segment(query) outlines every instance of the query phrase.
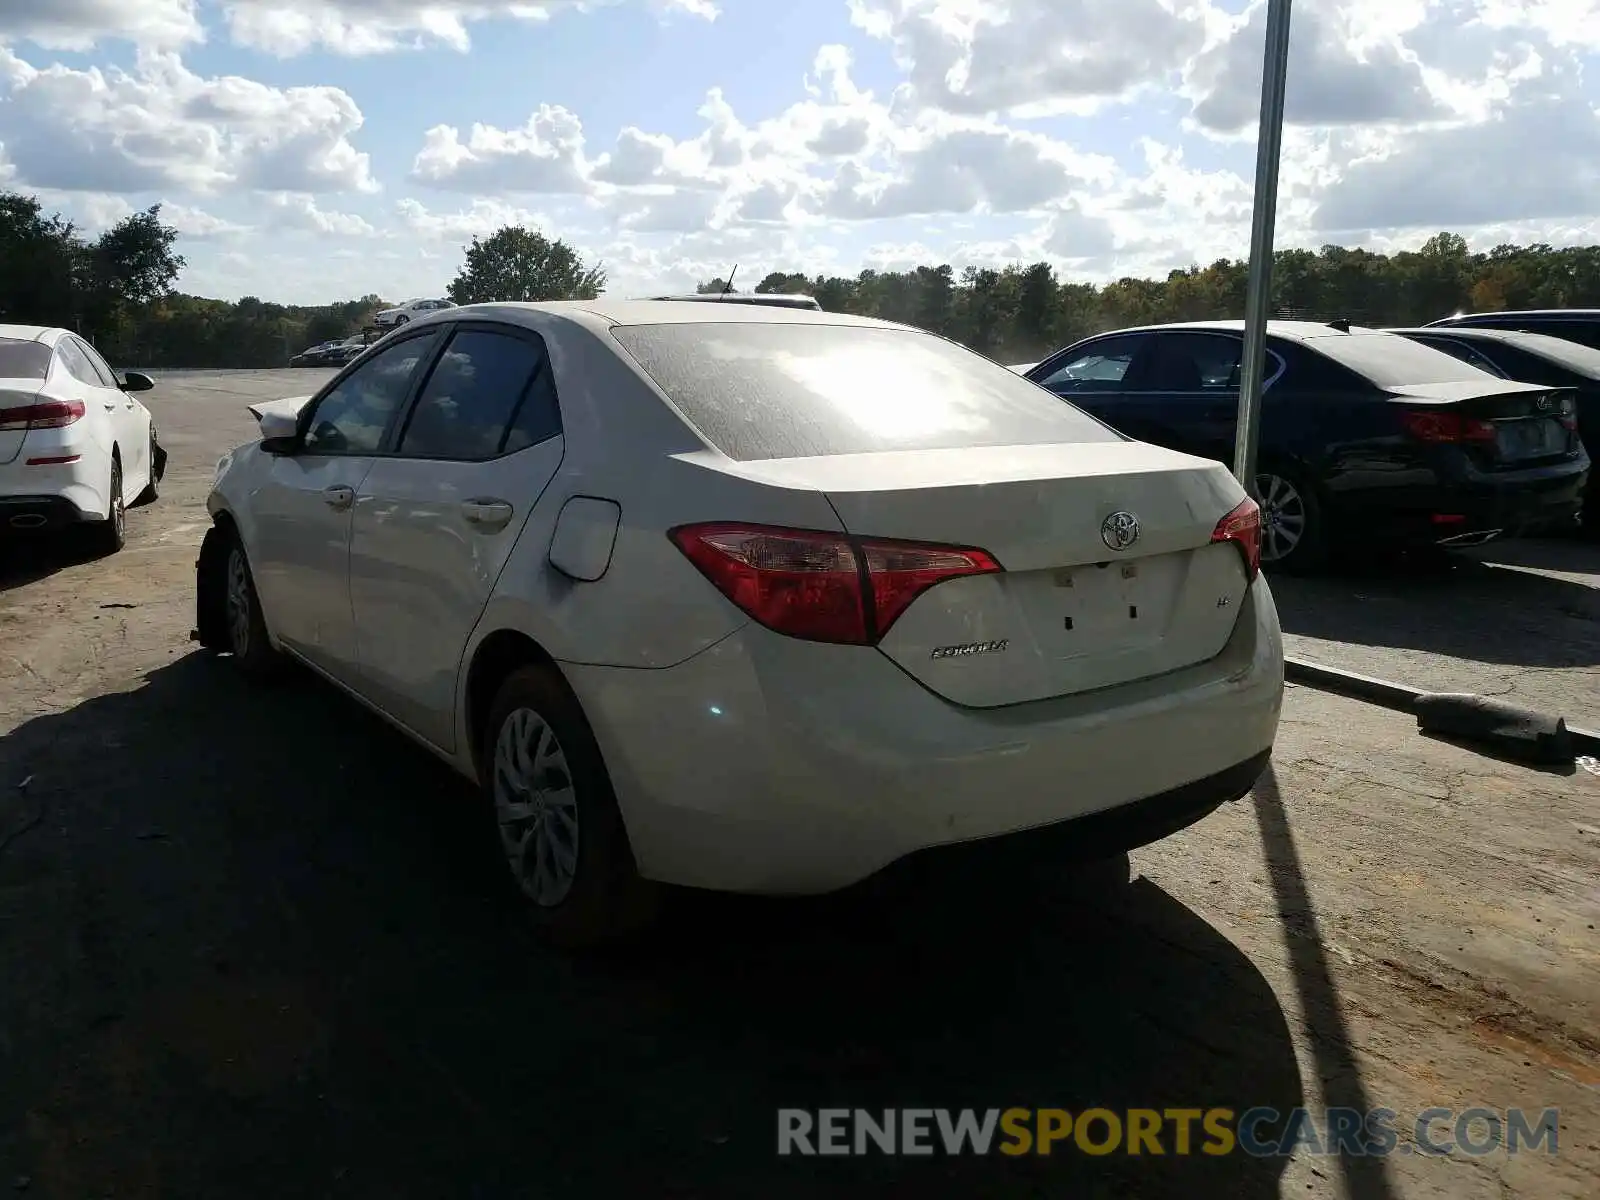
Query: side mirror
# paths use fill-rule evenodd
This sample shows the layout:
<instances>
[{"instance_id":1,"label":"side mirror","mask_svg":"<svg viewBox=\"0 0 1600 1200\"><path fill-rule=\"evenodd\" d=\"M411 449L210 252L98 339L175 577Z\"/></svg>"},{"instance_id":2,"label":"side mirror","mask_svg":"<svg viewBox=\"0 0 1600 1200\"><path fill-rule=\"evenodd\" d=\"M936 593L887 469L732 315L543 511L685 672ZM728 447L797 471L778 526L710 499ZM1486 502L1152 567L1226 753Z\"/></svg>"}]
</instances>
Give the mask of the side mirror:
<instances>
[{"instance_id":1,"label":"side mirror","mask_svg":"<svg viewBox=\"0 0 1600 1200\"><path fill-rule=\"evenodd\" d=\"M119 388L125 392L130 393L149 391L155 387L155 381L149 376L143 373L134 371L127 371Z\"/></svg>"},{"instance_id":2,"label":"side mirror","mask_svg":"<svg viewBox=\"0 0 1600 1200\"><path fill-rule=\"evenodd\" d=\"M269 453L279 455L293 453L298 441L298 415L269 411L264 413L257 419L262 437L262 449Z\"/></svg>"}]
</instances>

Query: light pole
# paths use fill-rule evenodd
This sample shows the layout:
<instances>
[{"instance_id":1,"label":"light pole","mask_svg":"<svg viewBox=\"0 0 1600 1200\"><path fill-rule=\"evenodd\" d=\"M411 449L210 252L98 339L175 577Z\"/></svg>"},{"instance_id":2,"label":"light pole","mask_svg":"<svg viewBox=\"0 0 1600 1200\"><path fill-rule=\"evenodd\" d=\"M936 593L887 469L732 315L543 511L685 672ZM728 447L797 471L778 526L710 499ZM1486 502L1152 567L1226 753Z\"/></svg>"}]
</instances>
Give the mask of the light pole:
<instances>
[{"instance_id":1,"label":"light pole","mask_svg":"<svg viewBox=\"0 0 1600 1200\"><path fill-rule=\"evenodd\" d=\"M1266 28L1244 338L1233 472L1248 492L1259 500L1255 480L1260 418L1261 387L1264 373L1266 326L1270 304L1271 275L1290 25L1290 0L1267 0Z\"/></svg>"}]
</instances>

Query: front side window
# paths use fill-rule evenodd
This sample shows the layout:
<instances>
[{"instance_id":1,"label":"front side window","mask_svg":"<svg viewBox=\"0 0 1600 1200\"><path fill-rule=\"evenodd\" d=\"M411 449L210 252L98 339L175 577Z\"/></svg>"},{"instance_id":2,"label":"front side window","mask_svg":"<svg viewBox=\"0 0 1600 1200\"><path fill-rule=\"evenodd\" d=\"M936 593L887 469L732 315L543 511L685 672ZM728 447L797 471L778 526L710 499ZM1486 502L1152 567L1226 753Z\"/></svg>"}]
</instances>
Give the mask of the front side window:
<instances>
[{"instance_id":1,"label":"front side window","mask_svg":"<svg viewBox=\"0 0 1600 1200\"><path fill-rule=\"evenodd\" d=\"M400 442L399 453L411 457L482 461L522 445L507 446L507 435L520 409L532 398L536 376L549 373L542 345L521 337L477 329L467 329L455 333L429 377L414 408Z\"/></svg>"},{"instance_id":2,"label":"front side window","mask_svg":"<svg viewBox=\"0 0 1600 1200\"><path fill-rule=\"evenodd\" d=\"M1081 389L1086 386L1097 388L1121 384L1128 374L1134 358L1147 339L1142 336L1116 336L1092 342L1070 356L1069 360L1056 366L1046 375L1036 380L1040 385L1057 391Z\"/></svg>"},{"instance_id":3,"label":"front side window","mask_svg":"<svg viewBox=\"0 0 1600 1200\"><path fill-rule=\"evenodd\" d=\"M408 339L376 352L324 395L315 405L303 441L304 452L311 454L374 454L381 448L384 434L409 393L413 375L436 341L432 335Z\"/></svg>"}]
</instances>

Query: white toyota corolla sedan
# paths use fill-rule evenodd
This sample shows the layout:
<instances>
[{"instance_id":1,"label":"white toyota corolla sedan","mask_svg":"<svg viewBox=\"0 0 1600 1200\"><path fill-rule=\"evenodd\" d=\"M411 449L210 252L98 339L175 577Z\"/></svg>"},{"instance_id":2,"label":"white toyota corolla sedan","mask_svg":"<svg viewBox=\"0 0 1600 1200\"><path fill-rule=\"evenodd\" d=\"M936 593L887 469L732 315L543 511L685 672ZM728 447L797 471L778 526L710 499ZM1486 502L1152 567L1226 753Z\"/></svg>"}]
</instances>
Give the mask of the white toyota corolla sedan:
<instances>
[{"instance_id":1,"label":"white toyota corolla sedan","mask_svg":"<svg viewBox=\"0 0 1600 1200\"><path fill-rule=\"evenodd\" d=\"M635 925L657 883L795 895L840 889L920 850L1053 825L1102 851L1131 848L1174 832L1248 791L1268 761L1279 719L1283 674L1279 618L1259 565L1258 510L1224 466L1127 439L999 364L930 333L868 319L787 308L603 301L465 306L412 322L310 396L254 406L262 437L219 462L197 574L198 639L256 674L293 657L344 689L479 784L483 815L538 925L560 942L588 941Z\"/></svg>"},{"instance_id":2,"label":"white toyota corolla sedan","mask_svg":"<svg viewBox=\"0 0 1600 1200\"><path fill-rule=\"evenodd\" d=\"M65 329L0 324L0 534L48 532L74 526L88 535L97 553L115 553L125 544L127 505L154 500L166 461L149 412L133 395L155 386L148 376L132 371L119 378L89 344Z\"/></svg>"}]
</instances>

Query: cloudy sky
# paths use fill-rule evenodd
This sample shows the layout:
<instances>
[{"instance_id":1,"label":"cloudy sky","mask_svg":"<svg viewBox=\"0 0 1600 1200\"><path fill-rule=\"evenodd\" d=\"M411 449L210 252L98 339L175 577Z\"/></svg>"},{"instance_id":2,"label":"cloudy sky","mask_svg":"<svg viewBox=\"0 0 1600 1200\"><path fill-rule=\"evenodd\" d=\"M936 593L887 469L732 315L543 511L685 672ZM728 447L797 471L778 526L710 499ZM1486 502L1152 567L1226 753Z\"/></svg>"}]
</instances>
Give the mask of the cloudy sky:
<instances>
[{"instance_id":1,"label":"cloudy sky","mask_svg":"<svg viewBox=\"0 0 1600 1200\"><path fill-rule=\"evenodd\" d=\"M441 292L468 238L508 222L534 223L606 264L614 294L680 287L738 266L741 283L778 268L853 274L861 268L1047 260L1091 282L1245 253L1265 7L1245 0L30 0L0 0L0 186L30 190L92 229L159 200L183 234L184 291L318 304L372 292L391 298ZM1600 120L1595 111L1600 0L1295 0L1279 245L1411 246L1444 227L1483 248L1501 241L1600 242Z\"/></svg>"}]
</instances>

